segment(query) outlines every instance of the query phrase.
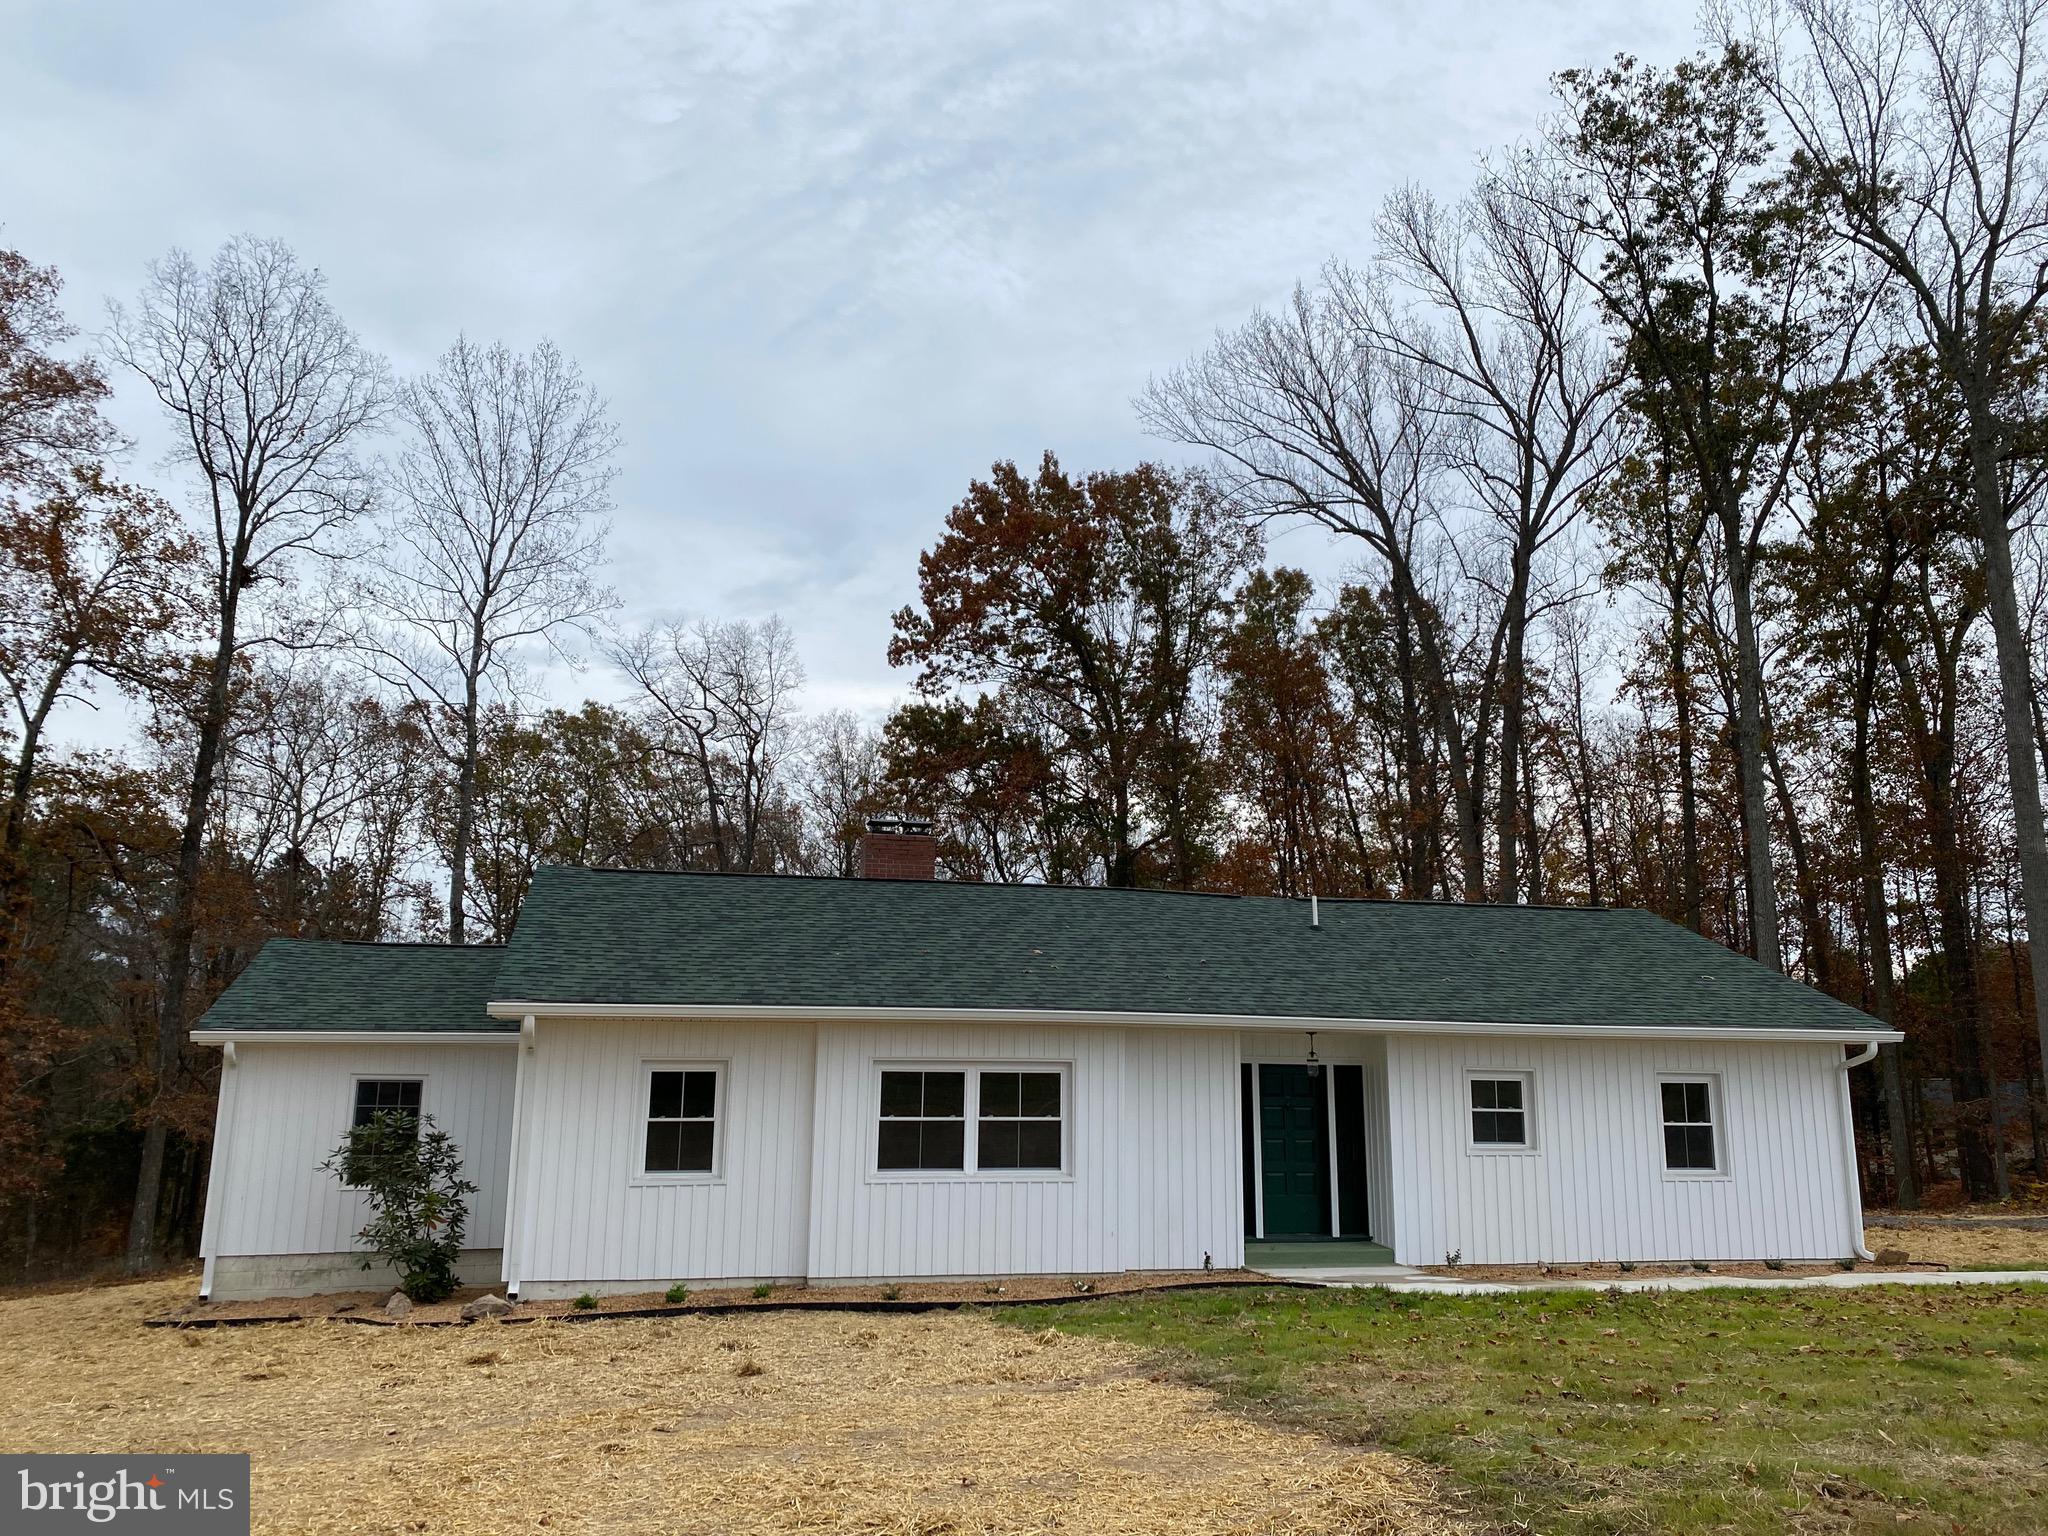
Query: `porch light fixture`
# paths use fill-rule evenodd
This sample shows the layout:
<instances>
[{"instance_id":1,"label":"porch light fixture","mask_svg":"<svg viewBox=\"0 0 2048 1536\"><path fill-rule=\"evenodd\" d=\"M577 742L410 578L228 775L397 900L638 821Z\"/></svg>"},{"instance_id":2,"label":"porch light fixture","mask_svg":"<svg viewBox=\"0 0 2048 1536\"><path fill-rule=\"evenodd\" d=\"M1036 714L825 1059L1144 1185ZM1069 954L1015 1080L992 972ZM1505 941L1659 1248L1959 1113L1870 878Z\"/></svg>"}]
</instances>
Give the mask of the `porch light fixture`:
<instances>
[{"instance_id":1,"label":"porch light fixture","mask_svg":"<svg viewBox=\"0 0 2048 1536\"><path fill-rule=\"evenodd\" d=\"M1317 1056L1314 1043L1317 1031L1307 1031L1308 1049L1306 1059L1307 1075L1312 1079L1319 1078L1321 1071L1321 1064Z\"/></svg>"}]
</instances>

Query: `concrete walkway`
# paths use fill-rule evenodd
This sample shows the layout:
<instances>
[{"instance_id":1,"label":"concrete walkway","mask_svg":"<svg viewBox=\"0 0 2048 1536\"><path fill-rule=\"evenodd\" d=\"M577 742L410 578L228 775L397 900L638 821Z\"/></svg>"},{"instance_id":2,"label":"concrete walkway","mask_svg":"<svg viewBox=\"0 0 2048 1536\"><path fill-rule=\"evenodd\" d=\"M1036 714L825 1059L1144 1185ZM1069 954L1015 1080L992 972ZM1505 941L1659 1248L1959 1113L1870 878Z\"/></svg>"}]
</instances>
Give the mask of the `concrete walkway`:
<instances>
[{"instance_id":1,"label":"concrete walkway","mask_svg":"<svg viewBox=\"0 0 2048 1536\"><path fill-rule=\"evenodd\" d=\"M1494 1295L1546 1291L1639 1292L1750 1289L1760 1290L1814 1288L1852 1289L1886 1285L1931 1286L2028 1284L2048 1286L2048 1270L1984 1271L1847 1271L1795 1277L1694 1275L1604 1280L1559 1278L1524 1281L1464 1281L1396 1265L1337 1269L1270 1269L1261 1271L1277 1279L1336 1288L1377 1287L1404 1294Z\"/></svg>"}]
</instances>

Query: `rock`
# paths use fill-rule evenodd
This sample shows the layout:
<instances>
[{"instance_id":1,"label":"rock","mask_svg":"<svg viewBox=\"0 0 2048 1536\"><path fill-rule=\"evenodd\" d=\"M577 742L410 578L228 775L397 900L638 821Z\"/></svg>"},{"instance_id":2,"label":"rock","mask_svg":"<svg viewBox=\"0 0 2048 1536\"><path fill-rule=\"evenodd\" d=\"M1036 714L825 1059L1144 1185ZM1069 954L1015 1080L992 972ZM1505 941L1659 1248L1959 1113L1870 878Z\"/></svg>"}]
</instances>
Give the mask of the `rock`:
<instances>
[{"instance_id":1,"label":"rock","mask_svg":"<svg viewBox=\"0 0 2048 1536\"><path fill-rule=\"evenodd\" d=\"M413 1302L401 1291L394 1291L384 1304L383 1311L386 1316L395 1319L401 1319L407 1317L413 1309Z\"/></svg>"},{"instance_id":2,"label":"rock","mask_svg":"<svg viewBox=\"0 0 2048 1536\"><path fill-rule=\"evenodd\" d=\"M474 1321L499 1318L513 1312L513 1304L503 1297L493 1294L488 1294L472 1300L461 1309L460 1317L465 1321Z\"/></svg>"},{"instance_id":3,"label":"rock","mask_svg":"<svg viewBox=\"0 0 2048 1536\"><path fill-rule=\"evenodd\" d=\"M1907 1251L1894 1247L1885 1247L1877 1251L1875 1261L1878 1265L1890 1267L1907 1265L1910 1261Z\"/></svg>"}]
</instances>

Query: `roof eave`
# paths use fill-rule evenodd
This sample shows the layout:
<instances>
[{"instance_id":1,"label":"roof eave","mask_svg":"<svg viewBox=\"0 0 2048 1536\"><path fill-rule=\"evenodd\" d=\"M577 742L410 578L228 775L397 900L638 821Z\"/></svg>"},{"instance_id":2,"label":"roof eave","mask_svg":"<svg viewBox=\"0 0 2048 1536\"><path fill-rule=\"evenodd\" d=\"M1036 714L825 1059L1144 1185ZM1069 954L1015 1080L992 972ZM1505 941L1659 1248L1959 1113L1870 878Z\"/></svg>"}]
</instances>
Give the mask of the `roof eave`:
<instances>
[{"instance_id":1,"label":"roof eave","mask_svg":"<svg viewBox=\"0 0 2048 1536\"><path fill-rule=\"evenodd\" d=\"M1489 1035L1528 1038L1566 1038L1895 1043L1905 1036L1873 1019L1868 1026L1763 1026L1543 1023L1225 1014L1142 1011L906 1007L567 1002L548 1000L496 1000L487 1005L491 1017L506 1019L660 1019L735 1022L871 1022L1081 1025L1291 1031Z\"/></svg>"},{"instance_id":2,"label":"roof eave","mask_svg":"<svg viewBox=\"0 0 2048 1536\"><path fill-rule=\"evenodd\" d=\"M376 1042L398 1044L451 1044L516 1043L520 1037L516 1030L386 1030L382 1029L334 1030L237 1028L203 1028L191 1030L189 1039L198 1046L249 1042L323 1044Z\"/></svg>"}]
</instances>

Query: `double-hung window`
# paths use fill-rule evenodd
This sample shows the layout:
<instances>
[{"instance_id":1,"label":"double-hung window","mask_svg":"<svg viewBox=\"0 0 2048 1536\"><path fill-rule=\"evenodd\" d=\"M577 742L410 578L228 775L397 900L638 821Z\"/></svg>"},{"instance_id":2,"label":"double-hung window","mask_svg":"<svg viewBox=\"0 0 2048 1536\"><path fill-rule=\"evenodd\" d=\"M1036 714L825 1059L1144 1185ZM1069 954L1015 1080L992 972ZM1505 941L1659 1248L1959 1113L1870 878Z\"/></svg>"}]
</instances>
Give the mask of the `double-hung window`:
<instances>
[{"instance_id":1,"label":"double-hung window","mask_svg":"<svg viewBox=\"0 0 2048 1536\"><path fill-rule=\"evenodd\" d=\"M417 1122L421 1110L423 1080L418 1078L392 1079L357 1078L350 1129L366 1128L381 1114L398 1113Z\"/></svg>"},{"instance_id":2,"label":"double-hung window","mask_svg":"<svg viewBox=\"0 0 2048 1536\"><path fill-rule=\"evenodd\" d=\"M1660 1103L1664 1143L1664 1162L1667 1172L1710 1173L1719 1171L1714 1082L1707 1078L1669 1078L1660 1083Z\"/></svg>"},{"instance_id":3,"label":"double-hung window","mask_svg":"<svg viewBox=\"0 0 2048 1536\"><path fill-rule=\"evenodd\" d=\"M889 1070L882 1071L877 1167L885 1171L959 1171L965 1169L966 1073L961 1070Z\"/></svg>"},{"instance_id":4,"label":"double-hung window","mask_svg":"<svg viewBox=\"0 0 2048 1536\"><path fill-rule=\"evenodd\" d=\"M1473 1074L1467 1079L1471 1128L1471 1143L1474 1148L1485 1150L1515 1150L1529 1148L1530 1078L1522 1073Z\"/></svg>"},{"instance_id":5,"label":"double-hung window","mask_svg":"<svg viewBox=\"0 0 2048 1536\"><path fill-rule=\"evenodd\" d=\"M983 1071L979 1073L977 1164L983 1170L1058 1170L1062 1165L1061 1074L1056 1071Z\"/></svg>"},{"instance_id":6,"label":"double-hung window","mask_svg":"<svg viewBox=\"0 0 2048 1536\"><path fill-rule=\"evenodd\" d=\"M876 1160L878 1172L1061 1173L1065 1166L1065 1072L1058 1067L945 1067L886 1067L881 1071Z\"/></svg>"},{"instance_id":7,"label":"double-hung window","mask_svg":"<svg viewBox=\"0 0 2048 1536\"><path fill-rule=\"evenodd\" d=\"M653 1178L703 1176L715 1173L721 1072L715 1066L657 1065L649 1066L646 1075L646 1113L642 1173Z\"/></svg>"}]
</instances>

